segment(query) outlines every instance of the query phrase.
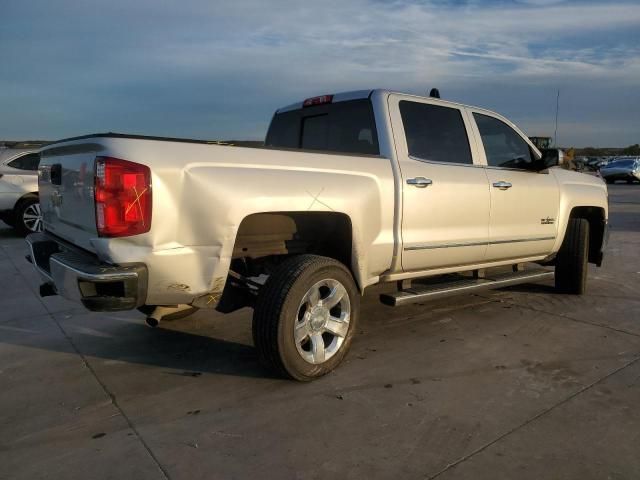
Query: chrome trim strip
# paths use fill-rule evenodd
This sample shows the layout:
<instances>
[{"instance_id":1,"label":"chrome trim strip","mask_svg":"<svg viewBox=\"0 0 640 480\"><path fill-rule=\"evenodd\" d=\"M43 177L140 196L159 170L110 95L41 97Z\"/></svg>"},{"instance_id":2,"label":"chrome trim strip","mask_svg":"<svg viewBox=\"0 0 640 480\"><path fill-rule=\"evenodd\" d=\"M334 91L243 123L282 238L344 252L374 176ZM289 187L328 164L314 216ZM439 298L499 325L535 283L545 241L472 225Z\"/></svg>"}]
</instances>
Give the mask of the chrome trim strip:
<instances>
[{"instance_id":1,"label":"chrome trim strip","mask_svg":"<svg viewBox=\"0 0 640 480\"><path fill-rule=\"evenodd\" d=\"M556 239L555 235L550 237L537 237L526 239L501 240L500 240L489 242L489 245L495 244L516 243L535 241L543 241L554 240Z\"/></svg>"},{"instance_id":2,"label":"chrome trim strip","mask_svg":"<svg viewBox=\"0 0 640 480\"><path fill-rule=\"evenodd\" d=\"M540 241L555 240L557 237L537 237L533 238L523 239L499 240L488 242L469 242L461 243L439 244L418 244L409 246L404 248L404 251L420 250L427 249L453 248L471 246L485 246L501 244L514 243L529 242Z\"/></svg>"},{"instance_id":3,"label":"chrome trim strip","mask_svg":"<svg viewBox=\"0 0 640 480\"><path fill-rule=\"evenodd\" d=\"M418 244L407 247L404 248L404 251L418 250L427 249L432 249L449 248L471 246L486 246L489 244L486 242L468 242L466 243L461 243L439 244L434 245L432 244Z\"/></svg>"},{"instance_id":4,"label":"chrome trim strip","mask_svg":"<svg viewBox=\"0 0 640 480\"><path fill-rule=\"evenodd\" d=\"M412 155L408 155L408 158L412 160L417 161L424 163L437 165L452 166L464 167L479 168L485 168L485 165L477 164L472 164L453 162L434 161L434 160L425 159Z\"/></svg>"},{"instance_id":5,"label":"chrome trim strip","mask_svg":"<svg viewBox=\"0 0 640 480\"><path fill-rule=\"evenodd\" d=\"M520 168L504 167L486 165L485 168L489 170L509 171L514 172L523 172L537 174L549 174L548 169L552 167L547 167L541 170L532 170Z\"/></svg>"}]
</instances>

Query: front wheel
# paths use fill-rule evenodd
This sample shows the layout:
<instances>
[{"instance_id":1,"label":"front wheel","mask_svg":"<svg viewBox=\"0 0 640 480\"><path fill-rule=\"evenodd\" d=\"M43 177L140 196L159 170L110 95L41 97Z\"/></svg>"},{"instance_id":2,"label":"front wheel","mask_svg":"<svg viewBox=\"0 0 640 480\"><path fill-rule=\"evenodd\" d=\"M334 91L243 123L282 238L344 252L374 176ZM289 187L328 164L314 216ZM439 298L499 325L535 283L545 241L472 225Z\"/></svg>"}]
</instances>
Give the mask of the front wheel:
<instances>
[{"instance_id":1,"label":"front wheel","mask_svg":"<svg viewBox=\"0 0 640 480\"><path fill-rule=\"evenodd\" d=\"M559 251L556 259L555 278L555 285L558 292L573 294L583 294L586 289L588 266L589 240L589 224L587 220L583 218L570 218L562 245Z\"/></svg>"},{"instance_id":2,"label":"front wheel","mask_svg":"<svg viewBox=\"0 0 640 480\"><path fill-rule=\"evenodd\" d=\"M271 275L259 293L253 317L253 339L261 362L281 375L300 381L309 381L328 373L338 366L345 356L350 346L356 327L359 309L359 293L349 270L342 264L330 258L313 255L301 255L286 260Z\"/></svg>"}]
</instances>

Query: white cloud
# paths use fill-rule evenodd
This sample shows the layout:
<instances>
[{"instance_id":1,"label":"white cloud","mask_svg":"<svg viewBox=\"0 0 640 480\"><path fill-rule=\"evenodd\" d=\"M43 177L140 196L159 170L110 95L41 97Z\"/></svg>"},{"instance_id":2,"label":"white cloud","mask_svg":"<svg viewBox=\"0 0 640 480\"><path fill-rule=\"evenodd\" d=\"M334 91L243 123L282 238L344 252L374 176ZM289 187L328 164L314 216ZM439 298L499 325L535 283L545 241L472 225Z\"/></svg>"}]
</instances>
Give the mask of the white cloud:
<instances>
[{"instance_id":1,"label":"white cloud","mask_svg":"<svg viewBox=\"0 0 640 480\"><path fill-rule=\"evenodd\" d=\"M623 2L571 4L550 0L527 0L512 4L479 2L458 6L427 2L350 0L327 0L313 4L296 0L215 2L205 1L112 0L106 3L60 1L35 3L10 0L6 22L21 33L15 39L0 31L0 56L13 62L26 79L0 74L0 103L12 95L24 106L26 99L49 102L44 111L60 112L64 107L104 116L91 118L97 128L110 121L122 126L141 125L137 130L160 128L171 132L171 124L180 125L179 133L198 135L208 132L222 136L256 136L263 130L272 108L312 94L379 86L423 92L434 85L459 93L472 103L495 102L496 107L505 108L504 104L487 96L482 89L509 87L527 103L527 92L534 89L577 86L587 93L589 85L606 83L614 96L640 85L640 53L637 34L623 33L640 26L640 4ZM213 123L220 118L228 120L214 131L212 126L197 128L205 121ZM247 110L244 119L232 109L240 103ZM528 109L533 117L539 105L529 100ZM600 43L588 41L589 36L608 39ZM38 58L37 65L23 59ZM465 97L473 91L479 99ZM261 115L262 123L249 115ZM203 113L204 106L215 113ZM163 114L171 108L173 116Z\"/></svg>"}]
</instances>

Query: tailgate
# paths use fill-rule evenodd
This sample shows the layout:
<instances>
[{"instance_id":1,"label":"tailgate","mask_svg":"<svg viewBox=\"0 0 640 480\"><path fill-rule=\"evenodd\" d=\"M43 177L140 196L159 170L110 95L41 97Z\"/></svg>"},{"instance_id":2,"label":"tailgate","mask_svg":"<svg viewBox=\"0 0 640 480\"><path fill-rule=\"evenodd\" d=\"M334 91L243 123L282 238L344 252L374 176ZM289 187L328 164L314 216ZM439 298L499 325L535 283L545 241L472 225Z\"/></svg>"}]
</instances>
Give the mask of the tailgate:
<instances>
[{"instance_id":1,"label":"tailgate","mask_svg":"<svg viewBox=\"0 0 640 480\"><path fill-rule=\"evenodd\" d=\"M39 195L44 224L44 229L86 250L95 251L89 241L97 236L94 197L94 170L96 153L104 148L91 138L68 143L58 144L42 150L39 171Z\"/></svg>"}]
</instances>

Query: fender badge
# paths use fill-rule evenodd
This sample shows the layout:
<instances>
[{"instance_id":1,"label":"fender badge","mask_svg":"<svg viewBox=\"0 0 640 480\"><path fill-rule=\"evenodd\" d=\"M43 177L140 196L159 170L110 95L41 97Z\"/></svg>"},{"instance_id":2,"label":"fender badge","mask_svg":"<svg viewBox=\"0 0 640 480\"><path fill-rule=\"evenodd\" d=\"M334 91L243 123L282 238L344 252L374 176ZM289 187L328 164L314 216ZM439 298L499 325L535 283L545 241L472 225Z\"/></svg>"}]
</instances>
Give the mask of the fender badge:
<instances>
[{"instance_id":1,"label":"fender badge","mask_svg":"<svg viewBox=\"0 0 640 480\"><path fill-rule=\"evenodd\" d=\"M541 224L544 225L554 224L555 222L555 218L546 217L541 219Z\"/></svg>"}]
</instances>

